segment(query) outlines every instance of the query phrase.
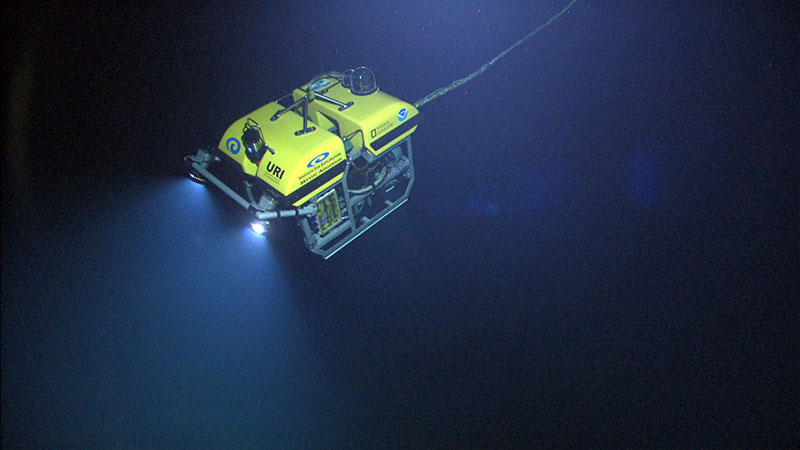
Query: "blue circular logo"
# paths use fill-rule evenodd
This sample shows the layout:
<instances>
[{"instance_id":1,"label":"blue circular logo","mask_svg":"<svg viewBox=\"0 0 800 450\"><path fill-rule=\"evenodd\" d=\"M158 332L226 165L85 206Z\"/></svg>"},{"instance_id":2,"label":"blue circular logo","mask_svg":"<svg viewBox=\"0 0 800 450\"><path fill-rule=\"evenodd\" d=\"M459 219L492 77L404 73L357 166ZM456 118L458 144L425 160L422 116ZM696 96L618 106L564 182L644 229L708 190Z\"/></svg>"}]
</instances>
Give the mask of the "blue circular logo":
<instances>
[{"instance_id":1,"label":"blue circular logo","mask_svg":"<svg viewBox=\"0 0 800 450\"><path fill-rule=\"evenodd\" d=\"M404 108L400 110L398 114L398 120L401 122L405 120L408 116L408 112L406 108Z\"/></svg>"},{"instance_id":2,"label":"blue circular logo","mask_svg":"<svg viewBox=\"0 0 800 450\"><path fill-rule=\"evenodd\" d=\"M227 150L231 153L235 155L236 154L240 151L241 145L240 141L237 139L232 137L227 140L226 143Z\"/></svg>"},{"instance_id":3,"label":"blue circular logo","mask_svg":"<svg viewBox=\"0 0 800 450\"><path fill-rule=\"evenodd\" d=\"M321 154L320 154L310 161L307 165L308 168L311 168L317 164L321 163L323 161L329 156L329 152L325 152Z\"/></svg>"}]
</instances>

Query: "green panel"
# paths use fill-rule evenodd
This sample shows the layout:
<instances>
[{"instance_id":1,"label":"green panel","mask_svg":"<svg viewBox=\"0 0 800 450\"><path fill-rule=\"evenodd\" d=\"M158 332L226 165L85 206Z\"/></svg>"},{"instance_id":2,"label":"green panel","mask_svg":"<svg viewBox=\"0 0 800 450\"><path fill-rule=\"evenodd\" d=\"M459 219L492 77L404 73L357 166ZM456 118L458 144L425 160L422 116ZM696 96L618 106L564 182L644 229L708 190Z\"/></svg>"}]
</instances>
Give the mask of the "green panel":
<instances>
[{"instance_id":1,"label":"green panel","mask_svg":"<svg viewBox=\"0 0 800 450\"><path fill-rule=\"evenodd\" d=\"M333 189L327 194L326 194L319 199L316 204L317 210L316 217L320 235L324 235L342 222L341 210L339 206L338 196L335 189Z\"/></svg>"}]
</instances>

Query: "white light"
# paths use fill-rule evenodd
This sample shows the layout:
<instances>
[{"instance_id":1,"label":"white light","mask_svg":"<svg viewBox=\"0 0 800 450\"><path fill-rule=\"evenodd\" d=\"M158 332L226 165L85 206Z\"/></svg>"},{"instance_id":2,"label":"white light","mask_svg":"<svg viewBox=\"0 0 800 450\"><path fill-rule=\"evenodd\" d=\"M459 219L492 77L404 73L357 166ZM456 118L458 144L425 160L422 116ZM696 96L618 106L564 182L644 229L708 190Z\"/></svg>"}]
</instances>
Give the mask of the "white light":
<instances>
[{"instance_id":1,"label":"white light","mask_svg":"<svg viewBox=\"0 0 800 450\"><path fill-rule=\"evenodd\" d=\"M267 224L263 222L252 222L251 224L251 228L255 233L260 234L265 234L267 230L266 226Z\"/></svg>"},{"instance_id":2,"label":"white light","mask_svg":"<svg viewBox=\"0 0 800 450\"><path fill-rule=\"evenodd\" d=\"M201 185L206 183L206 179L199 174L196 170L192 169L193 170L190 170L188 175L189 179Z\"/></svg>"}]
</instances>

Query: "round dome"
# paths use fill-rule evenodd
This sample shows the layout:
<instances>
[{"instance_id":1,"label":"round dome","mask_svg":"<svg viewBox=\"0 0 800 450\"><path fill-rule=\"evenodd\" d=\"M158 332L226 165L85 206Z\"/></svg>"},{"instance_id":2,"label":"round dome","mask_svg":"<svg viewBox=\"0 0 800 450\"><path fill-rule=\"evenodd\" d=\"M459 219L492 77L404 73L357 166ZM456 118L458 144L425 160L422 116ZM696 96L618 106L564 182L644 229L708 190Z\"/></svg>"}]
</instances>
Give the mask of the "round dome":
<instances>
[{"instance_id":1,"label":"round dome","mask_svg":"<svg viewBox=\"0 0 800 450\"><path fill-rule=\"evenodd\" d=\"M359 96L372 94L378 90L378 87L375 74L371 69L362 66L358 68L345 71L343 75L342 85L345 87L350 89L352 93Z\"/></svg>"}]
</instances>

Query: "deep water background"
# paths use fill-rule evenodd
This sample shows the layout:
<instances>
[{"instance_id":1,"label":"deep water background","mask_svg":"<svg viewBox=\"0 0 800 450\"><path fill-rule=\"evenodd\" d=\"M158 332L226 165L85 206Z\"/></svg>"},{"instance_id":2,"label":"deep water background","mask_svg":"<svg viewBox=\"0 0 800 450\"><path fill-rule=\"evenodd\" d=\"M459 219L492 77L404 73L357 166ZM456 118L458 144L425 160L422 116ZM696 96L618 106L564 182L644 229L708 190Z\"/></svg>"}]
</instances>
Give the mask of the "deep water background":
<instances>
[{"instance_id":1,"label":"deep water background","mask_svg":"<svg viewBox=\"0 0 800 450\"><path fill-rule=\"evenodd\" d=\"M424 121L414 136L417 182L409 202L327 262L308 252L291 222L265 238L249 233L246 214L219 193L186 180L182 158L199 147L213 145L231 122L322 72L366 65L376 72L381 89L410 102L471 72L559 11L567 1L537 2L264 2L176 6L53 3L42 7L4 7L5 110L2 227L2 448L287 448L778 447L796 447L800 434L798 283L798 13L775 2L604 2L585 0L470 83L422 107Z\"/></svg>"}]
</instances>

